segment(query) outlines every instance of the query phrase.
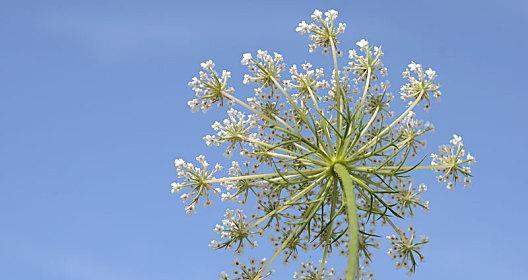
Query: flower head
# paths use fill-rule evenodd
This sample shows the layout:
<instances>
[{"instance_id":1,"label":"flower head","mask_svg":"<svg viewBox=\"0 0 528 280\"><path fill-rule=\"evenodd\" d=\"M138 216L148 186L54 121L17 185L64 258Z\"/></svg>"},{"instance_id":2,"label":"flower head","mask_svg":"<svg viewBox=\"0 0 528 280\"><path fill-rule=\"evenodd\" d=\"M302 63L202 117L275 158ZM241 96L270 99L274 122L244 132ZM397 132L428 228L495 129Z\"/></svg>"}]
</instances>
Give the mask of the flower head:
<instances>
[{"instance_id":1,"label":"flower head","mask_svg":"<svg viewBox=\"0 0 528 280\"><path fill-rule=\"evenodd\" d=\"M437 76L435 71L430 68L424 71L421 65L414 62L411 62L408 66L408 68L403 72L403 76L408 82L400 88L401 98L404 100L412 99L415 100L420 100L421 97L426 102L425 107L427 110L430 106L430 99L429 94L432 93L435 98L439 99L441 95L440 88L439 84L436 81Z\"/></svg>"},{"instance_id":2,"label":"flower head","mask_svg":"<svg viewBox=\"0 0 528 280\"><path fill-rule=\"evenodd\" d=\"M328 270L323 267L321 270L317 267L312 264L312 262L307 262L305 263L301 263L301 266L299 270L294 273L293 278L293 279L306 280L324 280L335 279L335 270L332 268L328 269Z\"/></svg>"},{"instance_id":3,"label":"flower head","mask_svg":"<svg viewBox=\"0 0 528 280\"><path fill-rule=\"evenodd\" d=\"M384 54L380 47L375 46L371 48L368 41L364 39L362 39L355 44L360 48L360 54L355 50L349 50L349 57L350 61L347 70L354 73L357 77L354 81L357 85L360 81L364 81L368 78L375 80L380 76L384 76L387 74L387 70L384 66L381 60Z\"/></svg>"},{"instance_id":4,"label":"flower head","mask_svg":"<svg viewBox=\"0 0 528 280\"><path fill-rule=\"evenodd\" d=\"M216 103L222 105L225 98L225 95L234 92L234 88L227 85L227 83L232 74L228 71L224 70L219 75L214 69L215 65L212 60L208 60L208 61L201 63L202 71L200 71L198 77L193 77L191 81L188 83L189 85L195 93L195 98L188 102L189 107L194 111L201 110L204 112L210 109L211 106Z\"/></svg>"},{"instance_id":5,"label":"flower head","mask_svg":"<svg viewBox=\"0 0 528 280\"><path fill-rule=\"evenodd\" d=\"M257 240L250 240L253 236L258 234L258 232L254 232L251 226L251 224L241 210L233 210L227 209L224 215L225 219L222 220L222 225L218 224L214 227L214 231L220 235L222 241L213 240L210 244L213 249L225 248L230 249L234 248L237 253L241 253L245 245L248 244L252 247L257 247Z\"/></svg>"},{"instance_id":6,"label":"flower head","mask_svg":"<svg viewBox=\"0 0 528 280\"><path fill-rule=\"evenodd\" d=\"M344 32L345 24L335 22L339 13L333 10L322 12L316 9L311 17L312 22L301 21L295 31L310 36L310 51L320 48L331 53L331 70L325 70L307 61L287 67L282 55L262 50L242 55L241 64L249 69L242 82L251 87L245 99L232 94L234 89L228 86L229 72L216 73L213 61L202 62L202 72L190 82L197 98L190 102L191 107L205 111L215 103L226 102L239 108L228 108L226 118L213 124L214 133L203 138L208 146L226 146L225 155L232 163L225 176L214 177L222 170L220 164L211 169L203 156L197 157L198 166L179 159L174 162L180 180L171 184L171 193L182 192L181 199L187 202L186 210L191 214L199 200L205 199L207 205L211 203L210 193L217 194L220 200L230 204L239 204L244 210L227 210L222 221L213 228L220 237L209 244L212 248L234 250L237 254L236 268L231 274L221 273L221 279L262 280L270 275L272 262L280 257L285 262L294 262L303 257L303 252L316 251L317 255L324 256L319 265L304 261L294 279L334 279L334 270L327 267L327 258L335 252L349 256L346 279L372 279L368 266L373 260L373 250L381 247L379 226L387 225L394 233L388 236L390 244L389 255L396 260L396 266L414 273L418 261L423 259L422 247L428 242L427 238L418 239L413 228L403 232L398 225L410 219L418 210L429 210L429 203L425 198L427 186L415 182L414 173L427 169L439 172L438 180L451 187L463 178L466 185L470 183L471 171L469 167L476 159L466 151L461 136L455 135L448 145L441 146L439 154L433 154L431 165L424 165L420 154L426 147L425 136L434 130L430 123L418 119L415 108L423 103L428 109L431 95L440 97L437 73L430 68L426 69L412 61L403 73L404 83L399 92L405 103L401 112L395 113L389 80L384 80L388 72L382 61L384 54L380 47L362 38L343 63L338 47L338 35ZM242 265L238 260L244 248L255 247L261 235L265 235L276 249L269 260L250 260L249 265ZM289 78L283 73L289 68Z\"/></svg>"},{"instance_id":7,"label":"flower head","mask_svg":"<svg viewBox=\"0 0 528 280\"><path fill-rule=\"evenodd\" d=\"M260 260L252 259L249 260L249 264L244 264L238 260L235 261L235 268L230 276L227 272L222 272L220 276L220 280L258 280L267 279L274 272L271 270L266 272L262 272L263 266L267 260L264 258Z\"/></svg>"},{"instance_id":8,"label":"flower head","mask_svg":"<svg viewBox=\"0 0 528 280\"><path fill-rule=\"evenodd\" d=\"M216 135L207 135L203 138L206 142L207 146L215 145L216 147L226 143L230 144L229 145L225 153L229 158L231 156L237 145L241 145L244 143L250 143L257 140L257 134L253 129L257 125L254 115L246 116L244 113L231 108L227 111L228 117L222 121L224 122L215 122L211 127L216 131Z\"/></svg>"},{"instance_id":9,"label":"flower head","mask_svg":"<svg viewBox=\"0 0 528 280\"><path fill-rule=\"evenodd\" d=\"M280 80L280 73L284 70L285 66L283 62L283 57L278 53L269 54L267 51L262 50L258 50L256 55L256 59L252 58L251 54L244 54L243 58L241 62L243 65L247 66L252 75L246 74L243 81L244 84L250 83L255 83L261 86L261 88L266 88L270 87L274 85L274 80Z\"/></svg>"},{"instance_id":10,"label":"flower head","mask_svg":"<svg viewBox=\"0 0 528 280\"><path fill-rule=\"evenodd\" d=\"M401 234L397 235L391 235L386 237L391 243L391 247L388 251L388 254L394 259L395 263L397 269L403 268L406 269L409 274L411 274L415 272L417 261L423 262L425 258L421 251L423 245L429 242L429 239L423 234L419 239L417 238L413 227L411 226L409 229L409 233L402 232Z\"/></svg>"},{"instance_id":11,"label":"flower head","mask_svg":"<svg viewBox=\"0 0 528 280\"><path fill-rule=\"evenodd\" d=\"M209 165L202 154L195 159L199 162L200 166L196 166L192 163L188 163L180 159L175 160L175 165L178 177L183 179L183 183L177 183L175 182L171 184L172 188L171 192L174 193L184 190L184 189L189 191L182 194L180 197L183 202L187 203L186 210L189 215L195 210L195 208L201 197L205 197L205 205L211 205L210 193L220 194L221 192L220 188L213 187L213 183L210 181L214 179L214 174L221 170L222 167L217 163L212 170L209 170Z\"/></svg>"},{"instance_id":12,"label":"flower head","mask_svg":"<svg viewBox=\"0 0 528 280\"><path fill-rule=\"evenodd\" d=\"M453 137L450 141L450 145L444 145L440 146L438 154L433 153L431 156L432 159L431 164L437 172L442 173L436 177L439 182L447 183L447 188L452 189L457 182L463 178L465 187L471 185L471 169L469 165L475 163L475 159L471 154L466 152L464 148L464 144L461 137L457 135L453 135Z\"/></svg>"},{"instance_id":13,"label":"flower head","mask_svg":"<svg viewBox=\"0 0 528 280\"><path fill-rule=\"evenodd\" d=\"M338 15L338 12L334 10L329 10L324 13L324 18L322 12L318 10L315 10L311 17L313 22L308 25L305 21L301 21L296 29L301 35L305 34L309 34L309 37L312 42L309 46L310 52L314 52L317 47L324 48L322 49L327 53L329 48L337 49L336 45L339 41L336 36L345 32L346 24L342 23L336 23L335 21Z\"/></svg>"}]
</instances>

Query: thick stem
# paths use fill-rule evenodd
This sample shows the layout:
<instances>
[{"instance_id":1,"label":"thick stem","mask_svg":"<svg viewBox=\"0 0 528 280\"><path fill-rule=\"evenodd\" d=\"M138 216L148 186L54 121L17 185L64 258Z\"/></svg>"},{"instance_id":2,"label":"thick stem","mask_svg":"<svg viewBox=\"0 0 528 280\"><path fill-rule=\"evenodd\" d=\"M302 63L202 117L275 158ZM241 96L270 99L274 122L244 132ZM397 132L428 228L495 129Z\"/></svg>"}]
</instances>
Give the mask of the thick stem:
<instances>
[{"instance_id":1,"label":"thick stem","mask_svg":"<svg viewBox=\"0 0 528 280\"><path fill-rule=\"evenodd\" d=\"M358 253L359 244L358 235L359 234L358 223L357 208L353 182L347 169L344 165L338 163L334 165L334 170L340 180L345 197L346 210L348 223L348 235L349 239L348 248L348 260L346 274L346 280L355 280L358 269L359 256Z\"/></svg>"}]
</instances>

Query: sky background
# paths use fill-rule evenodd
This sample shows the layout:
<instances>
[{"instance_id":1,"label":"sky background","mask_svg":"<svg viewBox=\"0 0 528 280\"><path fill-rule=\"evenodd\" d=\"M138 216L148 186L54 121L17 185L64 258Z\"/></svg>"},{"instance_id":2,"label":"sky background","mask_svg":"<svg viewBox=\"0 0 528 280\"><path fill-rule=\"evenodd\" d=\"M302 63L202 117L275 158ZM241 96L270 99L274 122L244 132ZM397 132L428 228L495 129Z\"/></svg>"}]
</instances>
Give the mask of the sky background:
<instances>
[{"instance_id":1,"label":"sky background","mask_svg":"<svg viewBox=\"0 0 528 280\"><path fill-rule=\"evenodd\" d=\"M526 203L528 188L526 181L528 133L526 124L528 43L528 2L508 0L467 0L287 1L283 0L247 1L2 1L0 11L0 278L7 280L41 279L68 280L216 279L218 272L230 268L231 253L210 250L207 245L215 235L210 228L221 219L225 206L220 204L208 209L200 208L195 216L187 216L178 197L170 195L170 184L175 177L173 159L181 157L189 160L203 152L211 162L226 162L220 149L207 149L201 138L210 131L210 124L224 114L222 109L209 114L191 113L186 104L193 94L186 83L199 69L199 63L212 57L220 68L231 69L239 95L247 98L249 89L241 86L243 70L239 63L242 53L261 48L281 52L289 63L327 60L320 54L310 55L307 51L308 40L296 34L293 30L299 21L308 19L314 9L338 9L340 21L348 23L341 47L346 51L362 38L368 38L371 43L383 46L394 94L399 89L401 72L411 59L437 69L443 88L444 97L429 113L419 112L419 116L434 123L437 131L429 135L427 153L435 151L437 146L448 141L453 133L462 134L469 151L477 157L472 188L449 191L435 181L432 172L419 176L430 186L427 194L432 210L426 215L418 215L413 222L419 233L427 233L433 242L425 249L427 261L419 267L414 279L526 279L528 257ZM403 272L394 270L383 246L372 268L378 279L409 279ZM279 265L276 279L291 279L291 269Z\"/></svg>"}]
</instances>

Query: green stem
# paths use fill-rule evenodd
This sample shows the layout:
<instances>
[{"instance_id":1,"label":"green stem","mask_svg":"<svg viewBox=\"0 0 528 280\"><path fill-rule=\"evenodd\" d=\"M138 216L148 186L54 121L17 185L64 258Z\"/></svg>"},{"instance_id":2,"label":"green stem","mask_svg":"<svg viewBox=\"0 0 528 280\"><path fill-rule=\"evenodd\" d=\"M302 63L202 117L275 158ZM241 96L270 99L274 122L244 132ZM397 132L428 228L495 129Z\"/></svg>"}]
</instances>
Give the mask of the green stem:
<instances>
[{"instance_id":1,"label":"green stem","mask_svg":"<svg viewBox=\"0 0 528 280\"><path fill-rule=\"evenodd\" d=\"M336 85L336 93L335 91L336 96L337 108L338 112L337 117L338 127L339 129L343 126L342 125L343 103L341 102L344 94L340 85L339 70L337 59L337 51L334 40L333 38L330 38L331 47L333 63L334 67L334 77Z\"/></svg>"},{"instance_id":2,"label":"green stem","mask_svg":"<svg viewBox=\"0 0 528 280\"><path fill-rule=\"evenodd\" d=\"M359 235L357 208L354 187L351 177L347 169L344 165L338 163L334 165L334 172L338 175L345 196L346 210L348 222L348 235L349 239L348 250L348 259L346 275L346 280L355 280L358 267L359 258L358 251L359 246L358 233Z\"/></svg>"},{"instance_id":3,"label":"green stem","mask_svg":"<svg viewBox=\"0 0 528 280\"><path fill-rule=\"evenodd\" d=\"M354 157L370 147L375 144L380 140L382 136L389 132L392 127L400 122L404 117L408 115L409 112L413 110L413 108L417 106L421 100L422 96L427 93L426 92L422 90L422 91L411 105L396 119L389 125L386 127L378 134L369 141L362 147L356 151L353 155L353 157Z\"/></svg>"},{"instance_id":4,"label":"green stem","mask_svg":"<svg viewBox=\"0 0 528 280\"><path fill-rule=\"evenodd\" d=\"M228 182L242 180L262 179L265 178L282 178L287 175L292 175L293 177L297 177L301 176L305 177L311 175L319 173L325 170L327 168L314 168L316 169L307 170L300 174L299 171L291 171L280 173L268 173L260 174L246 175L230 177L214 178L208 179L202 182L205 183L215 183Z\"/></svg>"}]
</instances>

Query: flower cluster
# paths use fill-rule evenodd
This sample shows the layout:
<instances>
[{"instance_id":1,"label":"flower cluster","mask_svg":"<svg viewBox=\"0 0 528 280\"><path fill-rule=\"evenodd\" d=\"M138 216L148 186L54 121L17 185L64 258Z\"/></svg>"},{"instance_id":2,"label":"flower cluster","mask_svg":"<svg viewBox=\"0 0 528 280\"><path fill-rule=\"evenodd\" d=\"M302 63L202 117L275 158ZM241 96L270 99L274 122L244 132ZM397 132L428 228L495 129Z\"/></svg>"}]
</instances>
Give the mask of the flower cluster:
<instances>
[{"instance_id":1,"label":"flower cluster","mask_svg":"<svg viewBox=\"0 0 528 280\"><path fill-rule=\"evenodd\" d=\"M375 79L378 77L378 73L383 76L387 76L387 69L383 65L381 59L384 54L381 49L381 47L375 46L371 48L368 41L366 39L362 39L355 44L359 47L362 54L358 54L357 50L349 50L349 56L350 60L347 70L352 72L358 77L354 80L356 84L368 78Z\"/></svg>"},{"instance_id":2,"label":"flower cluster","mask_svg":"<svg viewBox=\"0 0 528 280\"><path fill-rule=\"evenodd\" d=\"M259 261L252 259L249 260L249 265L243 264L238 260L235 261L235 269L230 276L227 272L220 272L220 280L259 280L268 278L274 271L269 271L263 274L261 272L262 268L266 261L266 259L264 258Z\"/></svg>"},{"instance_id":3,"label":"flower cluster","mask_svg":"<svg viewBox=\"0 0 528 280\"><path fill-rule=\"evenodd\" d=\"M206 205L211 203L210 193L219 195L221 200L235 206L235 210L227 210L222 221L213 228L221 237L210 244L211 248L234 250L237 258L233 274L221 273L221 279L261 280L271 275L273 262L278 259L288 262L296 262L311 253L322 257L319 265L304 261L294 279L341 279L327 264L335 256L346 255L348 259L345 280L372 279L373 275L368 269L375 255L373 251L381 247L380 228L391 231L389 255L396 259L396 268L405 268L410 273L414 273L418 261L423 260L422 247L428 242L427 238L417 239L413 228L406 232L400 230L417 211L427 211L426 186L415 181L414 174L424 169L439 172L438 180L451 188L463 178L465 186L470 183L471 171L469 167L476 160L466 151L461 137L455 135L448 145L441 146L439 154L432 154L432 165L423 165L420 154L426 146L425 136L434 130L430 123L417 119L415 112L418 106L430 107L430 95L438 98L440 94L436 72L412 61L403 73L404 80L400 90L403 106L391 106L395 101L388 81L381 48L370 44L366 39L360 39L346 57L341 56L336 44L346 25L335 22L338 13L332 9L324 13L316 10L312 16L313 23L301 22L296 30L302 34L309 34L311 52L320 47L331 54L331 71L325 70L306 61L301 64L287 66L282 55L261 50L243 55L241 63L249 69L242 82L249 88L250 96L232 95L234 89L228 85L229 72L215 73L213 61L204 62L200 74L190 82L197 98L190 102L191 108L206 111L215 103L231 105L225 120L212 124L214 134L203 137L208 146L224 146L231 165L225 176L214 177L221 169L220 164L211 169L203 156L197 156L198 166L179 160L175 162L180 181L172 183L172 192L186 191L180 196L187 203L186 210L190 214L203 196ZM244 249L255 247L262 239L270 241L275 250L269 260L250 260L250 265L243 265L238 261ZM283 78L285 69L289 69L289 78Z\"/></svg>"},{"instance_id":4,"label":"flower cluster","mask_svg":"<svg viewBox=\"0 0 528 280\"><path fill-rule=\"evenodd\" d=\"M251 239L253 236L258 234L258 232L253 232L250 222L248 222L247 217L243 213L241 209L233 210L227 209L224 215L225 219L222 221L222 225L218 224L214 227L214 231L221 236L222 241L212 240L209 246L215 249L225 248L232 249L234 246L237 253L241 253L246 243L253 247L257 247L257 241Z\"/></svg>"},{"instance_id":5,"label":"flower cluster","mask_svg":"<svg viewBox=\"0 0 528 280\"><path fill-rule=\"evenodd\" d=\"M426 101L425 108L428 109L430 105L429 93L432 93L435 98L439 99L441 95L440 88L439 84L436 81L437 76L436 72L430 68L424 71L423 67L421 65L414 62L411 62L403 73L403 76L408 82L400 88L401 97L403 100L412 99L416 100L422 98Z\"/></svg>"},{"instance_id":6,"label":"flower cluster","mask_svg":"<svg viewBox=\"0 0 528 280\"><path fill-rule=\"evenodd\" d=\"M244 54L241 61L242 65L247 66L252 75L246 74L242 83L247 84L251 82L259 85L263 88L267 88L273 86L276 80L280 79L280 73L284 70L285 66L283 62L283 57L278 53L274 53L272 57L267 51L259 50L258 49L255 60L250 53Z\"/></svg>"},{"instance_id":7,"label":"flower cluster","mask_svg":"<svg viewBox=\"0 0 528 280\"><path fill-rule=\"evenodd\" d=\"M406 182L404 179L398 186L397 191L393 194L394 200L395 198L396 209L401 216L413 216L415 208L429 209L429 201L423 201L421 196L427 189L426 184L420 184L417 189L411 182Z\"/></svg>"},{"instance_id":8,"label":"flower cluster","mask_svg":"<svg viewBox=\"0 0 528 280\"><path fill-rule=\"evenodd\" d=\"M306 263L301 263L301 267L298 271L294 273L293 278L293 279L306 280L325 280L334 279L335 273L335 269L331 268L327 270L323 267L324 268L320 270L311 263L313 262L308 262Z\"/></svg>"},{"instance_id":9,"label":"flower cluster","mask_svg":"<svg viewBox=\"0 0 528 280\"><path fill-rule=\"evenodd\" d=\"M391 247L388 251L388 254L394 259L396 268L398 269L402 268L407 269L408 274L411 274L415 272L417 261L423 262L425 258L421 251L423 245L429 242L429 239L424 235L422 235L419 240L415 235L415 231L412 226L409 229L409 233L402 232L397 235L391 235L386 237L391 242Z\"/></svg>"},{"instance_id":10,"label":"flower cluster","mask_svg":"<svg viewBox=\"0 0 528 280\"><path fill-rule=\"evenodd\" d=\"M422 139L420 137L426 133L434 130L433 125L429 122L425 122L416 119L416 115L413 111L409 111L405 117L400 125L400 130L401 136L404 140L407 146L406 152L410 157L414 157L418 152L419 149L425 147L426 142Z\"/></svg>"},{"instance_id":11,"label":"flower cluster","mask_svg":"<svg viewBox=\"0 0 528 280\"><path fill-rule=\"evenodd\" d=\"M183 159L179 159L175 160L175 165L178 177L184 179L182 183L173 182L171 191L172 193L179 192L184 189L188 189L188 193L183 193L180 197L183 202L189 202L186 207L186 213L191 214L195 209L196 205L199 201L201 197L205 197L205 205L207 206L211 204L210 196L209 193L212 192L219 195L221 192L220 188L213 187L213 183L207 181L214 179L214 174L221 170L223 166L216 164L212 170L208 170L209 165L202 154L195 159L200 163L201 167L196 166L192 163L185 162Z\"/></svg>"},{"instance_id":12,"label":"flower cluster","mask_svg":"<svg viewBox=\"0 0 528 280\"><path fill-rule=\"evenodd\" d=\"M295 30L301 34L309 34L309 37L312 42L309 46L309 51L314 52L318 46L322 48L326 54L330 48L336 49L336 46L338 42L337 35L344 33L347 24L341 23L334 23L339 13L334 10L327 11L323 14L320 10L315 10L310 18L314 21L308 24L304 21L301 21Z\"/></svg>"},{"instance_id":13,"label":"flower cluster","mask_svg":"<svg viewBox=\"0 0 528 280\"><path fill-rule=\"evenodd\" d=\"M292 96L299 99L303 107L308 103L308 100L311 100L317 103L319 98L316 94L317 90L323 88L329 88L329 84L328 81L322 79L324 76L324 69L322 68L312 69L312 64L308 63L305 63L300 66L304 71L304 73L300 72L296 65L292 65L289 70L291 75L291 81L284 81L288 89L294 89L298 92Z\"/></svg>"},{"instance_id":14,"label":"flower cluster","mask_svg":"<svg viewBox=\"0 0 528 280\"><path fill-rule=\"evenodd\" d=\"M240 180L231 181L224 183L225 187L228 192L223 194L223 201L233 199L237 199L240 203L244 204L247 200L252 188L257 186L258 182L254 180L250 179L238 179ZM258 166L250 164L251 163L247 161L243 163L244 171L238 162L233 160L228 172L229 175L235 177L248 176L251 174L255 174L258 168ZM233 191L233 193L229 192Z\"/></svg>"},{"instance_id":15,"label":"flower cluster","mask_svg":"<svg viewBox=\"0 0 528 280\"><path fill-rule=\"evenodd\" d=\"M229 86L227 83L232 74L229 71L223 70L220 75L214 70L215 65L212 60L209 60L200 64L203 70L204 71L200 71L198 77L193 77L189 84L189 85L195 93L196 98L189 101L188 104L193 111L201 110L205 112L211 108L214 103L220 103L222 106L226 95L234 92L234 88Z\"/></svg>"},{"instance_id":16,"label":"flower cluster","mask_svg":"<svg viewBox=\"0 0 528 280\"><path fill-rule=\"evenodd\" d=\"M207 146L215 145L216 147L228 142L229 145L225 153L227 157L231 156L237 144L241 142L247 142L251 143L252 141L257 140L256 133L251 131L256 125L255 115L246 116L243 112L238 111L232 108L227 111L228 118L224 119L222 123L216 122L211 126L217 132L216 135L207 135L203 138L206 142Z\"/></svg>"},{"instance_id":17,"label":"flower cluster","mask_svg":"<svg viewBox=\"0 0 528 280\"><path fill-rule=\"evenodd\" d=\"M431 154L432 159L431 164L438 172L443 173L437 177L438 181L441 182L447 183L447 188L451 190L458 181L463 177L465 187L471 185L471 169L469 165L475 162L475 158L470 153L466 153L462 139L459 135L454 135L450 142L451 145L442 145L439 150L440 150L439 154Z\"/></svg>"}]
</instances>

